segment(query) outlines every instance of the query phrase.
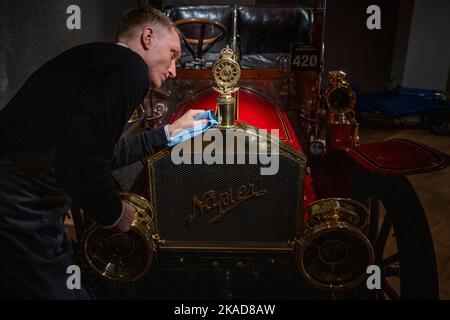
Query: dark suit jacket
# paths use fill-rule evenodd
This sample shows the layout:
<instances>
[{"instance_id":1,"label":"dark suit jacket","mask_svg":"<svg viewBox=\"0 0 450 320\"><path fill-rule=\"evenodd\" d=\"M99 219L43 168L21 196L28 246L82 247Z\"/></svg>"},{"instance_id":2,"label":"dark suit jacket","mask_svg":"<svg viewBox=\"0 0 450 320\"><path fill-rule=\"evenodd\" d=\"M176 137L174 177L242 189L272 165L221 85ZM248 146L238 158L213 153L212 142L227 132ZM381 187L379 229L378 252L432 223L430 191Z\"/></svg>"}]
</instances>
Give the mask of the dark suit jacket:
<instances>
[{"instance_id":1,"label":"dark suit jacket","mask_svg":"<svg viewBox=\"0 0 450 320\"><path fill-rule=\"evenodd\" d=\"M35 153L53 154L51 162L57 184L67 192L75 202L91 214L98 223L105 225L113 224L121 214L121 201L114 190L110 173L114 150L124 126L135 108L144 98L149 88L148 69L142 58L128 48L108 43L92 43L67 50L38 69L27 81L0 113L0 155L27 155ZM124 155L116 158L129 163L152 153L155 146L162 145L167 142L163 128L142 134L132 140L122 141L117 148Z\"/></svg>"}]
</instances>

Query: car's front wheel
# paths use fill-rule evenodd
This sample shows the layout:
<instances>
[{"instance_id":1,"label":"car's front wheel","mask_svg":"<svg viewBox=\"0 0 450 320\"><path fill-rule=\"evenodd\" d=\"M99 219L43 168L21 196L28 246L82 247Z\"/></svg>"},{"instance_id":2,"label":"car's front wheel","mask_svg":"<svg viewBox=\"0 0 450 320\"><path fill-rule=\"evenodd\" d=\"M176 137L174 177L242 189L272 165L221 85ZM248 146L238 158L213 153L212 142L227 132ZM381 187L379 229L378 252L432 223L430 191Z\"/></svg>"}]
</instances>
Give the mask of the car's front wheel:
<instances>
[{"instance_id":1,"label":"car's front wheel","mask_svg":"<svg viewBox=\"0 0 450 320\"><path fill-rule=\"evenodd\" d=\"M365 172L355 181L353 194L355 198L367 205L370 213L370 221L368 229L368 236L373 246L375 255L375 264L380 267L382 276L380 298L403 299L437 299L439 295L437 270L432 237L424 211L420 201L413 188L406 177L374 174Z\"/></svg>"},{"instance_id":2,"label":"car's front wheel","mask_svg":"<svg viewBox=\"0 0 450 320\"><path fill-rule=\"evenodd\" d=\"M430 129L433 134L440 135L445 135L450 134L450 111L434 111L428 115L428 124Z\"/></svg>"}]
</instances>

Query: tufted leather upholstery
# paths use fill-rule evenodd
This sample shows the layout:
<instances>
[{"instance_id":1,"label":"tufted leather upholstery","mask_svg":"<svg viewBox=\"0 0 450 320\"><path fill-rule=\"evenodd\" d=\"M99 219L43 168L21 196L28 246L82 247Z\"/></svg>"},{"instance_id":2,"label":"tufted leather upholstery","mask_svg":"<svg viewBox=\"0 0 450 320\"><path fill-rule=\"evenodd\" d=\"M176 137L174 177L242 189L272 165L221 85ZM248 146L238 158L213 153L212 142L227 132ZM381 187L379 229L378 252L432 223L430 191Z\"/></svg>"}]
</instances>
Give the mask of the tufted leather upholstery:
<instances>
[{"instance_id":1,"label":"tufted leather upholstery","mask_svg":"<svg viewBox=\"0 0 450 320\"><path fill-rule=\"evenodd\" d=\"M295 41L306 42L310 42L310 36L312 17L312 8L297 7L239 6L238 11L237 24L241 54L241 64L244 68L261 67L274 67L279 56L290 52L290 43ZM193 18L205 18L218 21L227 27L228 31L228 36L213 46L205 58L209 60L217 59L217 53L224 47L231 42L233 10L233 6L186 6L170 8L165 13L175 21L180 19ZM190 54L184 49L185 56Z\"/></svg>"},{"instance_id":2,"label":"tufted leather upholstery","mask_svg":"<svg viewBox=\"0 0 450 320\"><path fill-rule=\"evenodd\" d=\"M240 36L241 48L242 55L253 54L290 52L290 43L294 41L301 41L308 42L310 38L309 34L311 22L311 9L291 7L280 8L262 7L254 7L242 6L238 8L238 28Z\"/></svg>"}]
</instances>

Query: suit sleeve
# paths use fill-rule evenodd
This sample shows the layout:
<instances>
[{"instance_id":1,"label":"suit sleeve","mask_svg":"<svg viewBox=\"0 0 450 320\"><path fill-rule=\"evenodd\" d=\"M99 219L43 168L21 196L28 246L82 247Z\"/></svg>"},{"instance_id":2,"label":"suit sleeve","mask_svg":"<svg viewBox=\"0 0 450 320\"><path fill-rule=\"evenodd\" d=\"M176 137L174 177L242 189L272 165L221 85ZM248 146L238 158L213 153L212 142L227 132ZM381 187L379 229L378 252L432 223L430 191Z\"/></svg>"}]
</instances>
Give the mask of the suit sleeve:
<instances>
[{"instance_id":1,"label":"suit sleeve","mask_svg":"<svg viewBox=\"0 0 450 320\"><path fill-rule=\"evenodd\" d=\"M150 131L142 132L131 137L121 137L115 147L112 165L111 166L112 169L118 168L143 159L146 157L155 153L157 149L163 146L167 143L167 139L164 127L159 127Z\"/></svg>"},{"instance_id":2,"label":"suit sleeve","mask_svg":"<svg viewBox=\"0 0 450 320\"><path fill-rule=\"evenodd\" d=\"M113 159L114 143L135 106L143 99L148 89L148 79L141 68L134 70L132 66L111 72L97 87L81 96L72 107L78 109L77 116L68 120L63 134L60 138L58 151L55 161L55 172L58 182L71 197L74 202L81 207L99 224L105 226L114 224L122 213L122 206L120 198L113 188L113 183L110 173L111 163Z\"/></svg>"}]
</instances>

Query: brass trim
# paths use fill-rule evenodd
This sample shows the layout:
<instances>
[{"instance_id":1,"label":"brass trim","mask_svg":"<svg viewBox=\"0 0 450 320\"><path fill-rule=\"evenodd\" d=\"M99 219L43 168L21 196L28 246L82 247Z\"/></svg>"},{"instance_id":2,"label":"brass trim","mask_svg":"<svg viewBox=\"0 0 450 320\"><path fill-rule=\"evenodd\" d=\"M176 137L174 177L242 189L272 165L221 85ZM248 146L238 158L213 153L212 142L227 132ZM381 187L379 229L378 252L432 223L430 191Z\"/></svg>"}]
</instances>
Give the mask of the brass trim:
<instances>
[{"instance_id":1,"label":"brass trim","mask_svg":"<svg viewBox=\"0 0 450 320\"><path fill-rule=\"evenodd\" d=\"M142 269L134 275L123 274L116 271L112 272L107 270L108 267L111 261L101 261L106 264L104 268L99 268L96 262L91 257L89 253L89 248L91 238L97 230L102 228L96 223L91 224L84 233L81 241L82 245L82 250L83 256L86 261L88 266L99 275L110 280L123 283L135 281L144 275L148 270L152 264L157 247L157 243L154 242L154 237L152 233L154 232L156 223L155 217L155 213L151 204L148 200L143 197L133 193L125 192L119 192L120 196L123 201L127 201L130 205L134 207L136 211L131 225L130 232L135 232L144 242L148 255Z\"/></svg>"},{"instance_id":2,"label":"brass trim","mask_svg":"<svg viewBox=\"0 0 450 320\"><path fill-rule=\"evenodd\" d=\"M240 78L241 70L239 63L237 62L237 58L235 52L227 46L227 47L221 50L219 59L213 64L212 71L214 82L215 80L215 85L214 89L221 94L228 94L232 93L236 86Z\"/></svg>"},{"instance_id":3,"label":"brass trim","mask_svg":"<svg viewBox=\"0 0 450 320\"><path fill-rule=\"evenodd\" d=\"M278 143L272 140L272 134L267 134L267 141L278 145L280 153L295 162L299 164L299 183L298 202L296 226L294 232L296 237L303 234L304 227L304 221L303 217L304 211L304 186L306 171L306 159L303 152L299 151L293 147L288 145L283 141L278 138ZM178 249L188 248L205 249L229 249L238 250L239 248L255 250L271 250L274 248L282 248L286 245L279 245L272 243L264 243L262 247L247 243L232 245L234 244L211 244L200 242L196 243L188 242L176 242L165 239L161 239L161 243L159 249L167 248ZM155 229L157 234L159 234L158 223L158 215L156 203L154 170L153 166L154 162L163 158L169 154L173 147L168 147L145 159L148 168L149 176L149 201L152 206L155 218ZM243 130L250 129L256 130L248 133L253 134L258 130L264 130L248 124L242 123L238 123L233 130L241 129Z\"/></svg>"},{"instance_id":4,"label":"brass trim","mask_svg":"<svg viewBox=\"0 0 450 320\"><path fill-rule=\"evenodd\" d=\"M268 100L277 105L279 105L282 103L279 100L275 99L274 98L261 93L257 91L253 88L242 86L244 87L240 87L240 90L245 90L252 93L260 96Z\"/></svg>"},{"instance_id":5,"label":"brass trim","mask_svg":"<svg viewBox=\"0 0 450 320\"><path fill-rule=\"evenodd\" d=\"M169 154L171 150L171 148L166 148L162 150L143 160L147 163L149 178L150 181L154 181L154 170L153 165L148 165L163 158ZM153 184L149 184L149 201L153 208L156 222L157 223L156 219L156 214L155 199L156 197L154 193L154 184L152 183Z\"/></svg>"},{"instance_id":6,"label":"brass trim","mask_svg":"<svg viewBox=\"0 0 450 320\"><path fill-rule=\"evenodd\" d=\"M219 93L217 100L217 109L218 127L225 128L230 128L235 125L236 115L236 111L235 107L236 103L236 97L231 95L240 89L236 86L239 82L241 71L235 52L227 46L227 47L221 50L219 59L214 64L212 68L212 72L214 80L214 85L213 89Z\"/></svg>"},{"instance_id":7,"label":"brass trim","mask_svg":"<svg viewBox=\"0 0 450 320\"><path fill-rule=\"evenodd\" d=\"M285 251L287 252L295 250L292 244L289 240L285 243L226 243L200 242L192 242L170 241L165 241L164 245L159 247L159 251L169 251L183 249L196 250L200 251L209 250L216 250L221 251L228 250L249 251L247 250L264 251Z\"/></svg>"},{"instance_id":8,"label":"brass trim","mask_svg":"<svg viewBox=\"0 0 450 320\"><path fill-rule=\"evenodd\" d=\"M283 141L280 139L277 140L282 142L277 144L280 148L280 150L285 152L287 154L283 154L298 162L305 161L306 164L306 159L303 153L304 152L299 151L293 147L287 144ZM264 130L267 132L265 129L261 129L250 124L243 122L236 126L237 130L239 128L244 130L248 129L259 130ZM272 136L269 132L267 135L268 139L268 142L274 143L272 141ZM249 132L252 133L252 131Z\"/></svg>"},{"instance_id":9,"label":"brass trim","mask_svg":"<svg viewBox=\"0 0 450 320\"><path fill-rule=\"evenodd\" d=\"M353 110L356 102L356 98L355 93L351 88L349 84L346 79L346 73L340 70L335 71L330 71L328 85L325 91L324 95L324 99L326 104L333 114L334 113L337 117L335 120L337 124L349 124L352 122L348 117L347 113ZM331 96L336 94L341 97L339 103L343 103L341 98L344 96L348 99L347 104L342 105L342 104L337 105L337 101L332 102Z\"/></svg>"},{"instance_id":10,"label":"brass trim","mask_svg":"<svg viewBox=\"0 0 450 320\"><path fill-rule=\"evenodd\" d=\"M239 120L240 123L247 126L252 126L252 125L242 120ZM280 140L284 142L289 141L285 138L281 138Z\"/></svg>"},{"instance_id":11,"label":"brass trim","mask_svg":"<svg viewBox=\"0 0 450 320\"><path fill-rule=\"evenodd\" d=\"M276 105L276 107L278 114L279 117L286 135L288 141L292 142L292 139L289 133L289 131L286 124L284 117L282 113L279 105Z\"/></svg>"},{"instance_id":12,"label":"brass trim","mask_svg":"<svg viewBox=\"0 0 450 320\"><path fill-rule=\"evenodd\" d=\"M246 87L240 87L238 92L237 90L238 95L240 93L239 92L243 90L260 96L268 100L277 106L279 106L281 102L271 97L265 95L259 92L258 92L252 88ZM176 108L176 111L180 109L190 102L196 99L197 99L205 94L209 91L213 92L215 91L211 88L207 88L203 90L195 94L195 95L184 101L179 103ZM212 82L214 80L212 79L207 79Z\"/></svg>"},{"instance_id":13,"label":"brass trim","mask_svg":"<svg viewBox=\"0 0 450 320\"><path fill-rule=\"evenodd\" d=\"M292 142L292 138L288 131L286 122L281 111L282 107L281 106L280 101L277 100L271 97L265 95L259 92L258 92L252 88L246 87L240 87L240 91L243 90L260 96L267 100L268 100L275 105L277 112L283 127L283 129L287 138L287 139L283 138L280 140ZM238 120L243 123L248 124L247 122L243 121L238 117L237 118Z\"/></svg>"},{"instance_id":14,"label":"brass trim","mask_svg":"<svg viewBox=\"0 0 450 320\"><path fill-rule=\"evenodd\" d=\"M149 94L153 96L154 95L159 98L166 99L170 97L170 92L167 91L167 90L159 88L153 88L149 90Z\"/></svg>"},{"instance_id":15,"label":"brass trim","mask_svg":"<svg viewBox=\"0 0 450 320\"><path fill-rule=\"evenodd\" d=\"M305 210L318 204L320 204L324 202L329 202L330 200L341 201L349 202L357 206L358 206L367 211L367 207L365 205L358 201L351 198L334 197L332 198L326 198L317 200L307 206Z\"/></svg>"},{"instance_id":16,"label":"brass trim","mask_svg":"<svg viewBox=\"0 0 450 320\"><path fill-rule=\"evenodd\" d=\"M374 253L372 245L363 231L368 221L369 214L367 208L361 202L348 198L326 198L315 201L304 209L309 215L308 220L304 222L304 231L298 239L295 252L299 269L303 276L313 285L320 288L334 290L346 289L354 286L361 282L367 276L363 265L358 266L362 268L358 270L359 274L352 271L350 279L345 282L339 283L339 278L327 281L319 278L317 279L313 276L321 272L321 268L311 268L311 266L305 266L305 253L315 239L320 236L332 232L344 232L352 235L358 243L358 246L363 245L364 250L367 254L367 260L362 263L372 264L374 260ZM322 260L323 263L332 264Z\"/></svg>"},{"instance_id":17,"label":"brass trim","mask_svg":"<svg viewBox=\"0 0 450 320\"><path fill-rule=\"evenodd\" d=\"M239 89L235 94L235 120L239 120L239 104L240 106L239 99L239 91L240 93Z\"/></svg>"},{"instance_id":18,"label":"brass trim","mask_svg":"<svg viewBox=\"0 0 450 320\"><path fill-rule=\"evenodd\" d=\"M243 185L233 192L231 187L227 191L217 192L214 190L208 190L198 197L193 195L193 200L192 213L189 214L186 221L186 225L190 225L196 218L204 214L207 214L211 211L216 211L216 214L209 220L208 225L216 223L222 220L234 210L237 207L253 198L259 198L265 195L269 191L264 189L255 191L255 185L251 183ZM213 202L207 203L209 199L213 199ZM223 202L223 197L226 197L227 201Z\"/></svg>"},{"instance_id":19,"label":"brass trim","mask_svg":"<svg viewBox=\"0 0 450 320\"><path fill-rule=\"evenodd\" d=\"M300 166L299 181L299 199L297 209L297 218L296 233L296 237L297 239L302 236L306 227L305 226L304 216L305 212L304 203L305 198L304 193L305 186L306 168L306 161L304 166Z\"/></svg>"},{"instance_id":20,"label":"brass trim","mask_svg":"<svg viewBox=\"0 0 450 320\"><path fill-rule=\"evenodd\" d=\"M368 260L367 265L373 264L374 258L374 253L372 245L366 236L362 233L360 229L348 223L339 221L341 222L334 222L322 224L315 228L309 230L303 239L299 241L298 246L297 259L299 263L299 268L302 274L310 283L319 288L333 290L342 290L350 288L362 282L367 277L367 273L362 273L359 277L348 283L337 285L329 284L327 285L314 279L307 271L304 265L304 261L303 257L306 249L308 248L308 244L318 236L333 229L338 230L344 230L357 237L365 246L368 250Z\"/></svg>"},{"instance_id":21,"label":"brass trim","mask_svg":"<svg viewBox=\"0 0 450 320\"><path fill-rule=\"evenodd\" d=\"M359 229L362 229L367 226L368 222L368 210L366 206L360 202L350 198L325 198L323 199L317 200L312 203L305 208L305 212L309 212L310 219L315 215L323 215L326 210L331 208L335 209L339 209L345 212L350 212L350 210L344 206L345 203L349 203L354 206L359 208L361 210L360 213L366 213L366 216L362 217L364 220L353 223L358 226ZM330 204L334 205L330 208ZM335 217L340 219L343 217ZM326 203L326 206L322 205Z\"/></svg>"},{"instance_id":22,"label":"brass trim","mask_svg":"<svg viewBox=\"0 0 450 320\"><path fill-rule=\"evenodd\" d=\"M293 147L287 144L283 140L279 139L277 140L282 142L276 144L280 147L280 151L284 151L283 155L287 156L291 159L299 163L304 162L302 163L306 164L306 158L301 150L299 151ZM167 155L171 151L172 147L166 147L153 155L149 157L147 157L144 161L148 164L161 159ZM233 129L238 130L236 129L246 130L251 129L255 131L260 130L264 130L266 129L261 129L245 122L241 120ZM269 132L267 135L268 142L275 143L272 139L272 136ZM250 131L248 133L252 134L254 132ZM257 134L253 136L260 136Z\"/></svg>"},{"instance_id":23,"label":"brass trim","mask_svg":"<svg viewBox=\"0 0 450 320\"><path fill-rule=\"evenodd\" d=\"M277 69L243 69L241 72L241 80L253 80L251 79L260 80L281 80L282 78L281 72ZM211 69L181 69L177 71L176 80L190 80L194 79L199 80L206 80L211 79Z\"/></svg>"},{"instance_id":24,"label":"brass trim","mask_svg":"<svg viewBox=\"0 0 450 320\"><path fill-rule=\"evenodd\" d=\"M163 158L169 153L170 153L171 148L165 148L159 152L154 154L148 158L146 159L150 159L149 158L153 161L157 161Z\"/></svg>"},{"instance_id":25,"label":"brass trim","mask_svg":"<svg viewBox=\"0 0 450 320\"><path fill-rule=\"evenodd\" d=\"M281 112L280 104L281 105L280 101L256 91L252 88L246 87L240 87L238 91L236 93L236 106L235 111L236 115L236 119L240 121L241 122L245 122L240 119L239 114L239 105L240 101L239 96L239 92L243 90L260 96L268 100L272 103L276 105L277 109L279 107ZM181 102L177 105L175 109L178 110L182 109L184 106L197 99L208 93L209 90L212 93L216 92L211 88L207 88L203 90L202 90L186 100ZM182 116L181 112L180 114L179 112L177 119ZM206 79L204 80L209 80L213 83L213 79ZM289 134L286 129L286 136L290 135ZM217 105L216 108L217 110Z\"/></svg>"}]
</instances>

